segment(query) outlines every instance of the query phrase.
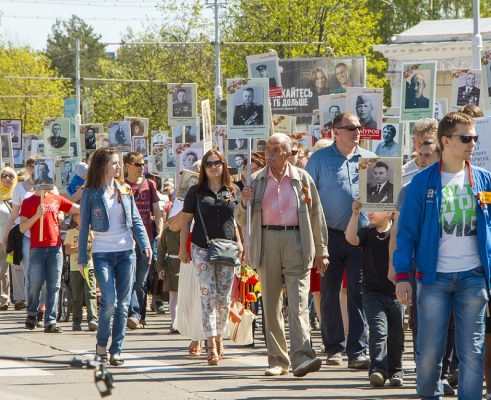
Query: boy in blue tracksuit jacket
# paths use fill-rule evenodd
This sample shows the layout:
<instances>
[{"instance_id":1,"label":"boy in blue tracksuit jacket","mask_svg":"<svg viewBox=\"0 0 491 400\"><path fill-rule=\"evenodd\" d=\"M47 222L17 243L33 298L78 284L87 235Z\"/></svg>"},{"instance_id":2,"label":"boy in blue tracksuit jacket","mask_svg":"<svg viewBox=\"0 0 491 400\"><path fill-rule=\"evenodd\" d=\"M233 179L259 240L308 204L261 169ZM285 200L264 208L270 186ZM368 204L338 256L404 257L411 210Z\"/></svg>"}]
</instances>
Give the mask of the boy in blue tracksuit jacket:
<instances>
[{"instance_id":1,"label":"boy in blue tracksuit jacket","mask_svg":"<svg viewBox=\"0 0 491 400\"><path fill-rule=\"evenodd\" d=\"M444 394L440 379L441 365L450 313L454 313L456 329L456 347L459 360L459 399L481 399L483 371L484 318L489 290L491 251L491 223L489 203L491 199L491 173L483 169L471 166L469 162L477 141L474 120L463 113L449 113L440 122L437 135L442 152L441 161L416 174L408 188L406 198L400 214L396 249L393 258L397 281L396 292L399 300L405 304L410 304L411 288L407 278L413 254L416 267L418 319L419 330L417 340L416 364L417 368L417 393L424 399L439 399Z\"/></svg>"}]
</instances>

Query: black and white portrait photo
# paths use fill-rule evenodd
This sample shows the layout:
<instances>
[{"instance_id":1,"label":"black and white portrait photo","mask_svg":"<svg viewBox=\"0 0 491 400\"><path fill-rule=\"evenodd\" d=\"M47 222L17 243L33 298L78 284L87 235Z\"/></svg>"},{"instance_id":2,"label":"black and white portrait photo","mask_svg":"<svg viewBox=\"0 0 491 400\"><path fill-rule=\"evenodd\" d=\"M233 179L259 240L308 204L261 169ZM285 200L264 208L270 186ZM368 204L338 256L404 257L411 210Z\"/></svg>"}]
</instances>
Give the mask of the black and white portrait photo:
<instances>
[{"instance_id":1,"label":"black and white portrait photo","mask_svg":"<svg viewBox=\"0 0 491 400\"><path fill-rule=\"evenodd\" d=\"M373 167L369 167L368 171L367 202L372 203L393 203L394 195L394 189L392 181L393 179L393 171L390 169L388 164L382 161L378 161Z\"/></svg>"},{"instance_id":2,"label":"black and white portrait photo","mask_svg":"<svg viewBox=\"0 0 491 400\"><path fill-rule=\"evenodd\" d=\"M246 160L247 156L246 153L229 153L228 156L228 165L232 168L240 169L245 167L246 165Z\"/></svg>"},{"instance_id":3,"label":"black and white portrait photo","mask_svg":"<svg viewBox=\"0 0 491 400\"><path fill-rule=\"evenodd\" d=\"M0 133L8 133L11 137L12 149L22 149L22 124L21 120L15 119L13 120L0 120Z\"/></svg>"},{"instance_id":4,"label":"black and white portrait photo","mask_svg":"<svg viewBox=\"0 0 491 400\"><path fill-rule=\"evenodd\" d=\"M346 111L346 93L338 93L329 95L319 96L319 114L320 120L319 122L322 128L332 128L332 122L335 117L341 113Z\"/></svg>"},{"instance_id":5,"label":"black and white portrait photo","mask_svg":"<svg viewBox=\"0 0 491 400\"><path fill-rule=\"evenodd\" d=\"M34 178L35 188L40 189L44 189L52 187L54 185L55 175L55 160L51 158L47 158L43 159L36 159L35 161Z\"/></svg>"},{"instance_id":6,"label":"black and white portrait photo","mask_svg":"<svg viewBox=\"0 0 491 400\"><path fill-rule=\"evenodd\" d=\"M269 96L273 97L281 95L281 77L277 52L271 51L273 52L256 55L246 56L246 59L248 67L248 76L251 78L263 78L267 79L269 90Z\"/></svg>"},{"instance_id":7,"label":"black and white portrait photo","mask_svg":"<svg viewBox=\"0 0 491 400\"><path fill-rule=\"evenodd\" d=\"M199 141L198 130L198 125L188 125L184 126L172 126L172 132L174 139L175 143L181 144L183 143L187 143L191 144Z\"/></svg>"},{"instance_id":8,"label":"black and white portrait photo","mask_svg":"<svg viewBox=\"0 0 491 400\"><path fill-rule=\"evenodd\" d=\"M180 170L191 170L195 162L196 162L203 156L199 153L197 148L187 148L187 149L183 151L180 155Z\"/></svg>"},{"instance_id":9,"label":"black and white portrait photo","mask_svg":"<svg viewBox=\"0 0 491 400\"><path fill-rule=\"evenodd\" d=\"M360 124L363 128L361 132L361 138L368 139L380 139L382 124L383 94L383 90L375 88L352 88L348 87L346 94L346 100L349 107L347 110L351 112L358 117Z\"/></svg>"},{"instance_id":10,"label":"black and white portrait photo","mask_svg":"<svg viewBox=\"0 0 491 400\"><path fill-rule=\"evenodd\" d=\"M120 151L131 151L131 145L130 122L128 121L121 121L117 122L109 122L108 125L109 145L114 147Z\"/></svg>"},{"instance_id":11,"label":"black and white portrait photo","mask_svg":"<svg viewBox=\"0 0 491 400\"><path fill-rule=\"evenodd\" d=\"M132 148L134 152L137 152L143 155L143 156L147 156L148 155L147 146L147 142L146 137L142 136L133 136L132 139Z\"/></svg>"},{"instance_id":12,"label":"black and white portrait photo","mask_svg":"<svg viewBox=\"0 0 491 400\"><path fill-rule=\"evenodd\" d=\"M95 150L96 148L96 134L100 134L102 129L97 125L83 125L80 127L81 137L81 142L83 143L85 151L86 150Z\"/></svg>"},{"instance_id":13,"label":"black and white portrait photo","mask_svg":"<svg viewBox=\"0 0 491 400\"><path fill-rule=\"evenodd\" d=\"M237 138L239 139L228 139L228 150L231 151L247 151L248 149L248 143L247 139L241 138Z\"/></svg>"},{"instance_id":14,"label":"black and white portrait photo","mask_svg":"<svg viewBox=\"0 0 491 400\"><path fill-rule=\"evenodd\" d=\"M447 114L448 105L447 104L447 99L437 99L435 100L433 118L437 119L439 122L443 117L443 116Z\"/></svg>"},{"instance_id":15,"label":"black and white portrait photo","mask_svg":"<svg viewBox=\"0 0 491 400\"><path fill-rule=\"evenodd\" d=\"M66 157L69 156L69 142L70 122L70 118L48 118L45 119L43 132L44 142L46 146L46 155Z\"/></svg>"},{"instance_id":16,"label":"black and white portrait photo","mask_svg":"<svg viewBox=\"0 0 491 400\"><path fill-rule=\"evenodd\" d=\"M411 122L423 118L432 118L436 92L436 62L430 61L418 64L406 63L401 64L402 73L401 86L401 108L400 119L404 122Z\"/></svg>"},{"instance_id":17,"label":"black and white portrait photo","mask_svg":"<svg viewBox=\"0 0 491 400\"><path fill-rule=\"evenodd\" d=\"M235 103L233 118L233 125L239 126L242 125L263 125L264 121L264 109L263 104L264 96L263 89L258 87L245 87L234 94L234 105Z\"/></svg>"},{"instance_id":18,"label":"black and white portrait photo","mask_svg":"<svg viewBox=\"0 0 491 400\"><path fill-rule=\"evenodd\" d=\"M469 104L479 105L480 93L479 82L480 84L480 75L479 71L470 71L464 74L465 84L458 87L457 98L457 105L462 106Z\"/></svg>"},{"instance_id":19,"label":"black and white portrait photo","mask_svg":"<svg viewBox=\"0 0 491 400\"><path fill-rule=\"evenodd\" d=\"M191 125L194 123L197 116L197 84L191 83L180 84L170 83L167 85L168 91L168 120L170 126L181 125Z\"/></svg>"},{"instance_id":20,"label":"black and white portrait photo","mask_svg":"<svg viewBox=\"0 0 491 400\"><path fill-rule=\"evenodd\" d=\"M1 135L0 133L1 154L1 158L3 162L7 161L12 162L12 145L11 138L10 134L6 133L2 133Z\"/></svg>"},{"instance_id":21,"label":"black and white portrait photo","mask_svg":"<svg viewBox=\"0 0 491 400\"><path fill-rule=\"evenodd\" d=\"M76 158L80 157L80 153L78 149L78 143L76 139L70 139L69 157L72 158Z\"/></svg>"}]
</instances>

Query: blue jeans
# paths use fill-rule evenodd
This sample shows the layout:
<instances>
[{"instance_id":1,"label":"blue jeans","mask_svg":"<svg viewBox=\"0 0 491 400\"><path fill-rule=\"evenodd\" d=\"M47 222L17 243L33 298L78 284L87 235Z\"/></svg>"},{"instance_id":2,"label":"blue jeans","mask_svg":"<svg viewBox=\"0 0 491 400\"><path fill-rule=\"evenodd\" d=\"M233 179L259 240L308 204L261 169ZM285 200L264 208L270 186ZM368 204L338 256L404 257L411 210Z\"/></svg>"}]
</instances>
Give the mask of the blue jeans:
<instances>
[{"instance_id":1,"label":"blue jeans","mask_svg":"<svg viewBox=\"0 0 491 400\"><path fill-rule=\"evenodd\" d=\"M58 295L61 285L61 277L63 265L63 256L61 246L52 246L54 247L34 248L30 248L28 275L28 289L27 314L30 316L36 316L38 312L40 294L42 286L46 281L46 308L44 320L45 327L56 323L58 299Z\"/></svg>"},{"instance_id":2,"label":"blue jeans","mask_svg":"<svg viewBox=\"0 0 491 400\"><path fill-rule=\"evenodd\" d=\"M120 354L125 334L126 324L136 261L134 250L126 250L128 251L101 253L95 253L92 255L93 259L95 276L101 292L99 319L97 334L97 344L102 347L106 347L111 333L111 319L113 320L112 335L112 342L109 350L110 354Z\"/></svg>"},{"instance_id":3,"label":"blue jeans","mask_svg":"<svg viewBox=\"0 0 491 400\"><path fill-rule=\"evenodd\" d=\"M368 342L367 324L363 310L362 291L362 249L351 245L345 240L344 234L330 229L328 246L330 263L328 268L321 280L321 328L323 341L327 355L332 355L346 350L349 360L365 353ZM347 274L349 329L347 344L345 340L343 323L340 304L340 293L344 270Z\"/></svg>"},{"instance_id":4,"label":"blue jeans","mask_svg":"<svg viewBox=\"0 0 491 400\"><path fill-rule=\"evenodd\" d=\"M386 378L390 378L394 373L402 371L402 355L404 347L404 339L403 324L404 308L395 297L388 296L382 293L368 293L363 296L363 302L365 313L368 323L370 333L369 338L370 367L369 374L376 372L382 373Z\"/></svg>"},{"instance_id":5,"label":"blue jeans","mask_svg":"<svg viewBox=\"0 0 491 400\"><path fill-rule=\"evenodd\" d=\"M418 328L416 357L417 377L417 393L424 399L440 399L443 394L443 389L440 377L450 315L453 311L456 331L455 344L458 357L460 361L458 399L482 399L483 369L483 352L485 321L485 310L488 298L486 281L483 268L479 267L469 271L454 273L438 273L435 282L430 285L417 283Z\"/></svg>"},{"instance_id":6,"label":"blue jeans","mask_svg":"<svg viewBox=\"0 0 491 400\"><path fill-rule=\"evenodd\" d=\"M24 271L24 282L25 298L28 299L28 295L29 289L28 290L29 282L29 269L30 247L30 238L26 236L23 236L22 243L22 263ZM46 285L43 285L40 294L39 304L46 304Z\"/></svg>"},{"instance_id":7,"label":"blue jeans","mask_svg":"<svg viewBox=\"0 0 491 400\"><path fill-rule=\"evenodd\" d=\"M134 317L138 320L145 320L146 311L146 306L147 280L150 269L148 257L140 250L138 245L136 245L136 269L133 284L129 308L128 311L128 317Z\"/></svg>"}]
</instances>

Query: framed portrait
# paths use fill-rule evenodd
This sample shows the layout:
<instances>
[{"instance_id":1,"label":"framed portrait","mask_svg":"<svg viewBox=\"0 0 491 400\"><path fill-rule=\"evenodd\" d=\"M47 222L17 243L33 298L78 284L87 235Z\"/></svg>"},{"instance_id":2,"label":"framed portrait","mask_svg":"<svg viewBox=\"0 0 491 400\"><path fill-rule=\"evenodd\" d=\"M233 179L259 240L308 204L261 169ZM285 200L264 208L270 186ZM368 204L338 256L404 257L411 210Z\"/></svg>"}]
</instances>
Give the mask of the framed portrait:
<instances>
[{"instance_id":1,"label":"framed portrait","mask_svg":"<svg viewBox=\"0 0 491 400\"><path fill-rule=\"evenodd\" d=\"M149 130L149 120L148 118L136 117L131 117L125 116L123 121L129 121L130 123L131 133L131 137L138 136L148 136Z\"/></svg>"},{"instance_id":2,"label":"framed portrait","mask_svg":"<svg viewBox=\"0 0 491 400\"><path fill-rule=\"evenodd\" d=\"M197 146L195 147L189 147L183 148L179 155L179 171L188 170L192 169L195 162L202 159L203 155L203 148Z\"/></svg>"},{"instance_id":3,"label":"framed portrait","mask_svg":"<svg viewBox=\"0 0 491 400\"><path fill-rule=\"evenodd\" d=\"M481 91L481 70L465 69L459 69L452 72L452 88L450 101L451 111L458 111L460 108L469 104L473 104L479 106Z\"/></svg>"},{"instance_id":4,"label":"framed portrait","mask_svg":"<svg viewBox=\"0 0 491 400\"><path fill-rule=\"evenodd\" d=\"M341 113L347 111L346 97L346 93L339 93L335 94L319 96L319 124L321 128L320 132L319 139L316 139L316 141L320 139L320 136L326 136L330 138L333 136L332 129L332 122L335 117Z\"/></svg>"},{"instance_id":5,"label":"framed portrait","mask_svg":"<svg viewBox=\"0 0 491 400\"><path fill-rule=\"evenodd\" d=\"M391 157L379 157L377 158L360 158L359 163L359 195L365 211L394 211L401 186L401 176L402 162L401 158Z\"/></svg>"},{"instance_id":6,"label":"framed portrait","mask_svg":"<svg viewBox=\"0 0 491 400\"><path fill-rule=\"evenodd\" d=\"M182 84L170 83L167 86L168 96L167 95L168 106L168 122L170 126L181 125L193 125L196 123L197 113L197 83L186 83Z\"/></svg>"},{"instance_id":7,"label":"framed portrait","mask_svg":"<svg viewBox=\"0 0 491 400\"><path fill-rule=\"evenodd\" d=\"M322 138L322 130L320 125L309 125L308 127L308 131L309 135L311 135L313 140L313 144L314 144ZM329 130L329 133L332 137L331 129L329 128L324 128L328 130Z\"/></svg>"},{"instance_id":8,"label":"framed portrait","mask_svg":"<svg viewBox=\"0 0 491 400\"><path fill-rule=\"evenodd\" d=\"M264 78L268 79L269 91L269 97L281 96L282 92L281 83L281 77L277 52L271 52L263 54L246 56L246 58L248 69L248 78Z\"/></svg>"},{"instance_id":9,"label":"framed portrait","mask_svg":"<svg viewBox=\"0 0 491 400\"><path fill-rule=\"evenodd\" d=\"M120 152L127 152L131 151L131 146L130 121L120 121L118 122L109 122L108 125L109 145L115 148Z\"/></svg>"},{"instance_id":10,"label":"framed portrait","mask_svg":"<svg viewBox=\"0 0 491 400\"><path fill-rule=\"evenodd\" d=\"M481 88L482 90L480 102L480 108L483 109L486 115L491 115L491 50L481 50L481 75L482 81Z\"/></svg>"},{"instance_id":11,"label":"framed portrait","mask_svg":"<svg viewBox=\"0 0 491 400\"><path fill-rule=\"evenodd\" d=\"M132 139L132 151L137 152L141 154L145 157L148 156L147 143L147 138L144 136L132 136L131 141Z\"/></svg>"},{"instance_id":12,"label":"framed portrait","mask_svg":"<svg viewBox=\"0 0 491 400\"><path fill-rule=\"evenodd\" d=\"M194 125L176 126L171 126L172 132L172 137L174 142L178 144L182 144L186 143L191 144L198 143L200 140L200 135L199 124Z\"/></svg>"},{"instance_id":13,"label":"framed portrait","mask_svg":"<svg viewBox=\"0 0 491 400\"><path fill-rule=\"evenodd\" d=\"M102 124L81 124L80 127L80 141L83 151L91 150L95 150L97 148L96 143L96 134L104 133Z\"/></svg>"},{"instance_id":14,"label":"framed portrait","mask_svg":"<svg viewBox=\"0 0 491 400\"><path fill-rule=\"evenodd\" d=\"M0 119L0 133L7 133L11 135L12 149L22 149L22 121L19 119Z\"/></svg>"},{"instance_id":15,"label":"framed portrait","mask_svg":"<svg viewBox=\"0 0 491 400\"><path fill-rule=\"evenodd\" d=\"M13 150L13 158L14 168L15 168L19 169L24 167L24 155L22 150L20 149L16 149L18 150Z\"/></svg>"},{"instance_id":16,"label":"framed portrait","mask_svg":"<svg viewBox=\"0 0 491 400\"><path fill-rule=\"evenodd\" d=\"M491 135L489 134L491 131L491 116L484 117L475 119L476 127L476 132L479 136L479 139L474 150L471 160L472 164L487 169L485 170L491 171Z\"/></svg>"},{"instance_id":17,"label":"framed portrait","mask_svg":"<svg viewBox=\"0 0 491 400\"><path fill-rule=\"evenodd\" d=\"M254 152L259 152L264 153L266 149L267 141L269 139L265 138L260 138L262 139L253 139L253 148Z\"/></svg>"},{"instance_id":18,"label":"framed portrait","mask_svg":"<svg viewBox=\"0 0 491 400\"><path fill-rule=\"evenodd\" d=\"M399 119L387 119L382 125L382 135L380 140L370 140L370 150L380 157L402 157L403 139L403 130L398 120Z\"/></svg>"},{"instance_id":19,"label":"framed portrait","mask_svg":"<svg viewBox=\"0 0 491 400\"><path fill-rule=\"evenodd\" d=\"M199 178L199 173L187 170L183 170L180 179L176 195L176 198L180 200L184 200L189 188L193 186L198 184Z\"/></svg>"},{"instance_id":20,"label":"framed portrait","mask_svg":"<svg viewBox=\"0 0 491 400\"><path fill-rule=\"evenodd\" d=\"M419 119L433 117L434 106L436 91L436 62L427 62L418 64L412 63L402 63L401 96L401 121L415 121Z\"/></svg>"},{"instance_id":21,"label":"framed portrait","mask_svg":"<svg viewBox=\"0 0 491 400\"><path fill-rule=\"evenodd\" d=\"M236 152L229 152L228 155L227 162L230 168L236 169L239 170L245 167L246 165L246 161L248 154L249 153L243 152L238 152L234 151Z\"/></svg>"},{"instance_id":22,"label":"framed portrait","mask_svg":"<svg viewBox=\"0 0 491 400\"><path fill-rule=\"evenodd\" d=\"M26 133L22 135L22 150L25 158L29 158L31 155L31 146L32 140L41 139L42 139L42 135L32 134L28 134Z\"/></svg>"},{"instance_id":23,"label":"framed portrait","mask_svg":"<svg viewBox=\"0 0 491 400\"><path fill-rule=\"evenodd\" d=\"M43 136L45 147L46 145L45 151L46 155L56 157L68 157L70 153L70 118L45 118L43 126Z\"/></svg>"},{"instance_id":24,"label":"framed portrait","mask_svg":"<svg viewBox=\"0 0 491 400\"><path fill-rule=\"evenodd\" d=\"M77 139L70 139L69 158L81 158L81 153L79 149L79 143Z\"/></svg>"},{"instance_id":25,"label":"framed portrait","mask_svg":"<svg viewBox=\"0 0 491 400\"><path fill-rule=\"evenodd\" d=\"M55 182L55 158L35 158L34 181L34 186L35 190L52 190L54 186Z\"/></svg>"},{"instance_id":26,"label":"framed portrait","mask_svg":"<svg viewBox=\"0 0 491 400\"><path fill-rule=\"evenodd\" d=\"M248 151L248 139L238 138L240 139L227 139L228 144L227 148L229 152L233 151L238 152L243 152L247 153Z\"/></svg>"},{"instance_id":27,"label":"framed portrait","mask_svg":"<svg viewBox=\"0 0 491 400\"><path fill-rule=\"evenodd\" d=\"M273 115L273 125L275 133L284 133L288 135L292 135L296 130L296 117L292 116L284 115Z\"/></svg>"},{"instance_id":28,"label":"framed portrait","mask_svg":"<svg viewBox=\"0 0 491 400\"><path fill-rule=\"evenodd\" d=\"M346 110L357 116L363 129L360 134L360 139L373 139L377 140L381 139L383 108L383 89L379 88L354 88L348 87L346 93Z\"/></svg>"},{"instance_id":29,"label":"framed portrait","mask_svg":"<svg viewBox=\"0 0 491 400\"><path fill-rule=\"evenodd\" d=\"M66 189L69 185L72 179L75 175L76 168L80 160L77 158L67 158L62 160L58 160L55 162L56 170L56 180L55 180L57 188L62 192L66 192Z\"/></svg>"},{"instance_id":30,"label":"framed portrait","mask_svg":"<svg viewBox=\"0 0 491 400\"><path fill-rule=\"evenodd\" d=\"M439 121L448 113L448 103L446 98L444 99L440 98L435 100L434 111L433 117Z\"/></svg>"},{"instance_id":31,"label":"framed portrait","mask_svg":"<svg viewBox=\"0 0 491 400\"><path fill-rule=\"evenodd\" d=\"M268 89L268 80L264 78L254 78L250 79L227 79L227 131L229 139L254 137L261 138L269 136L270 122L270 113Z\"/></svg>"},{"instance_id":32,"label":"framed portrait","mask_svg":"<svg viewBox=\"0 0 491 400\"><path fill-rule=\"evenodd\" d=\"M13 157L12 146L11 137L10 133L4 133L0 134L1 156L1 161L5 163L10 163L8 164L13 165Z\"/></svg>"},{"instance_id":33,"label":"framed portrait","mask_svg":"<svg viewBox=\"0 0 491 400\"><path fill-rule=\"evenodd\" d=\"M45 157L45 144L43 140L41 139L33 139L31 142L31 155L29 156L36 157L41 157L41 158Z\"/></svg>"},{"instance_id":34,"label":"framed portrait","mask_svg":"<svg viewBox=\"0 0 491 400\"><path fill-rule=\"evenodd\" d=\"M160 148L163 148L166 143L167 143L168 137L168 132L166 131L153 131L151 134L151 151L152 155L156 155L156 150Z\"/></svg>"},{"instance_id":35,"label":"framed portrait","mask_svg":"<svg viewBox=\"0 0 491 400\"><path fill-rule=\"evenodd\" d=\"M223 154L225 154L226 131L226 125L214 125L213 127L212 125L213 137L213 144L214 148L215 148Z\"/></svg>"},{"instance_id":36,"label":"framed portrait","mask_svg":"<svg viewBox=\"0 0 491 400\"><path fill-rule=\"evenodd\" d=\"M106 133L98 133L100 134L96 134L96 149L98 149L104 147L109 147L109 135Z\"/></svg>"},{"instance_id":37,"label":"framed portrait","mask_svg":"<svg viewBox=\"0 0 491 400\"><path fill-rule=\"evenodd\" d=\"M209 99L201 101L202 121L203 141L203 145L204 153L212 149L212 129L211 112L211 108Z\"/></svg>"}]
</instances>

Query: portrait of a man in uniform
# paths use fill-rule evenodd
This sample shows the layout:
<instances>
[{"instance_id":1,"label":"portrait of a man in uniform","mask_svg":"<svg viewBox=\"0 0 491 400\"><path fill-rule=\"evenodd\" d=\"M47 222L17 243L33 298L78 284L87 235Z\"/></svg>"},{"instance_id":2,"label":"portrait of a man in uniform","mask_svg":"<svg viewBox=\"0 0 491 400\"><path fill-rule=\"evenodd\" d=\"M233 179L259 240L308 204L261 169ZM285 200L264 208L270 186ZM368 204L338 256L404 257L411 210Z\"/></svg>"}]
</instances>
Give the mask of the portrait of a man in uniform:
<instances>
[{"instance_id":1,"label":"portrait of a man in uniform","mask_svg":"<svg viewBox=\"0 0 491 400\"><path fill-rule=\"evenodd\" d=\"M62 136L61 135L62 126L58 123L54 123L51 128L51 131L52 135L48 139L49 144L54 148L61 148L66 144L67 140L68 139Z\"/></svg>"},{"instance_id":2,"label":"portrait of a man in uniform","mask_svg":"<svg viewBox=\"0 0 491 400\"><path fill-rule=\"evenodd\" d=\"M243 103L235 106L233 117L233 125L263 125L264 116L263 115L263 105L254 103L254 88L246 87L242 92L242 99Z\"/></svg>"},{"instance_id":3,"label":"portrait of a man in uniform","mask_svg":"<svg viewBox=\"0 0 491 400\"><path fill-rule=\"evenodd\" d=\"M192 107L191 103L187 101L187 93L185 88L179 88L174 95L175 101L173 101L173 117L192 117Z\"/></svg>"}]
</instances>

